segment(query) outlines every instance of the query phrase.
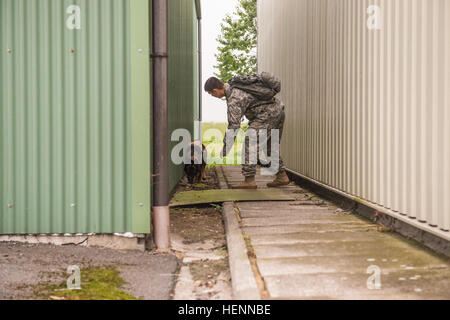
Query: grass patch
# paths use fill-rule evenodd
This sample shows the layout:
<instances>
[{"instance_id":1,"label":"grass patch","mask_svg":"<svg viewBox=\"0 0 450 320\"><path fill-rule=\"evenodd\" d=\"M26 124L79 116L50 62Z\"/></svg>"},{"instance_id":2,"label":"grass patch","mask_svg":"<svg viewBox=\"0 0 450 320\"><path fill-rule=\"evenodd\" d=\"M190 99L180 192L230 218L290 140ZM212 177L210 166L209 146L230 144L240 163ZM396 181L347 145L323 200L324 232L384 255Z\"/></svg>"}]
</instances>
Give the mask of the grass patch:
<instances>
[{"instance_id":1,"label":"grass patch","mask_svg":"<svg viewBox=\"0 0 450 320\"><path fill-rule=\"evenodd\" d=\"M89 268L81 270L81 290L68 290L66 282L59 285L41 285L35 290L37 296L43 299L58 300L140 300L120 289L127 283L120 277L119 272L113 267L104 267L102 268ZM67 278L69 276L64 273L63 278Z\"/></svg>"},{"instance_id":2,"label":"grass patch","mask_svg":"<svg viewBox=\"0 0 450 320\"><path fill-rule=\"evenodd\" d=\"M208 166L210 168L220 164L233 165L242 165L242 150L244 143L245 139L245 135L248 128L248 124L243 124L239 133L237 137L233 148L225 159L225 163L222 163L221 159L220 159L223 147L223 141L225 134L227 130L227 123L202 123L202 131L203 143L208 151L208 157L215 160L214 163Z\"/></svg>"}]
</instances>

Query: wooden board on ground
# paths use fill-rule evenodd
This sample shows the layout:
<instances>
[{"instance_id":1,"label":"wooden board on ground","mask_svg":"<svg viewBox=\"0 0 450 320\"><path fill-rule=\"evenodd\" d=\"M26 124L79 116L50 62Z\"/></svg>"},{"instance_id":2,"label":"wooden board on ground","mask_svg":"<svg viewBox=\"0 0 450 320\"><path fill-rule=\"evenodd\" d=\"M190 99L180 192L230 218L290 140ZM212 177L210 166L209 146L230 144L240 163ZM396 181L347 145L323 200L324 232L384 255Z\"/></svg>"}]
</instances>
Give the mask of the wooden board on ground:
<instances>
[{"instance_id":1,"label":"wooden board on ground","mask_svg":"<svg viewBox=\"0 0 450 320\"><path fill-rule=\"evenodd\" d=\"M182 192L175 195L170 204L171 207L184 206L214 203L232 202L275 201L294 201L296 199L282 190L278 189L245 190L237 190L227 189L225 190L218 190L196 191Z\"/></svg>"}]
</instances>

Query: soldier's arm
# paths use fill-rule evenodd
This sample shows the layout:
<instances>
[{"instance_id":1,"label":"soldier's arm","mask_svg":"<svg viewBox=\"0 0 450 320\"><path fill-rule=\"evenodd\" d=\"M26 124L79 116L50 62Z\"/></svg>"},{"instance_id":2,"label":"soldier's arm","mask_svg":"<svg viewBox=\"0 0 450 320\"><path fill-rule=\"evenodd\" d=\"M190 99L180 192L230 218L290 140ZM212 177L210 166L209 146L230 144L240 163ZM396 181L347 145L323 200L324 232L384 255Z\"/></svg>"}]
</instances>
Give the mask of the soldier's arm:
<instances>
[{"instance_id":1,"label":"soldier's arm","mask_svg":"<svg viewBox=\"0 0 450 320\"><path fill-rule=\"evenodd\" d=\"M234 89L231 95L228 99L228 130L239 130L241 126L242 119L244 115L247 106L249 102L248 99L248 94L238 89ZM229 131L227 131L224 140L223 156L227 155L233 147L236 136ZM227 144L228 139L231 141ZM231 138L230 134L233 135Z\"/></svg>"}]
</instances>

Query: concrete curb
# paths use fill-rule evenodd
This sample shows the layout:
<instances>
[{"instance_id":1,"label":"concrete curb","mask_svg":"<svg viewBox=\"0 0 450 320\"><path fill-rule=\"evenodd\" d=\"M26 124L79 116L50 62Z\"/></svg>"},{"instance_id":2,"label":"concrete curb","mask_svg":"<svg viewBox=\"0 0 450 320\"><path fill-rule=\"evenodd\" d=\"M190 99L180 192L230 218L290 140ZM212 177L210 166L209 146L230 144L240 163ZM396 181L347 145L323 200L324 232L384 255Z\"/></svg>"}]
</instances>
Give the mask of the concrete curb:
<instances>
[{"instance_id":1,"label":"concrete curb","mask_svg":"<svg viewBox=\"0 0 450 320\"><path fill-rule=\"evenodd\" d=\"M236 300L261 300L260 290L257 285L251 265L248 256L247 247L235 212L233 202L227 202L223 204L223 216L225 227L229 259L229 263L232 281L233 298ZM221 189L227 189L228 187L221 167L216 167L217 178Z\"/></svg>"}]
</instances>

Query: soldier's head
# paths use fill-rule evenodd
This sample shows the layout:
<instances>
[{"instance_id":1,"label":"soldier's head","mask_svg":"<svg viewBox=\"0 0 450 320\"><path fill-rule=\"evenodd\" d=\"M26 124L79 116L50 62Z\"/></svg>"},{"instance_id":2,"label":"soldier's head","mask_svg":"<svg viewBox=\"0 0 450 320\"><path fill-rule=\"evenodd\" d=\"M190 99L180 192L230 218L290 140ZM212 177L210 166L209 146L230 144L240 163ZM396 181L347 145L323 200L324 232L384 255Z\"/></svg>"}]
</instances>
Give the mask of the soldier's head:
<instances>
[{"instance_id":1,"label":"soldier's head","mask_svg":"<svg viewBox=\"0 0 450 320\"><path fill-rule=\"evenodd\" d=\"M221 99L226 96L225 95L225 85L222 81L215 77L211 77L206 81L204 89L207 92L214 97Z\"/></svg>"}]
</instances>

